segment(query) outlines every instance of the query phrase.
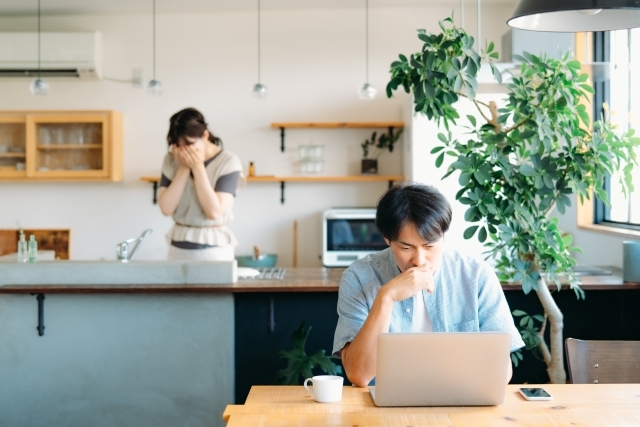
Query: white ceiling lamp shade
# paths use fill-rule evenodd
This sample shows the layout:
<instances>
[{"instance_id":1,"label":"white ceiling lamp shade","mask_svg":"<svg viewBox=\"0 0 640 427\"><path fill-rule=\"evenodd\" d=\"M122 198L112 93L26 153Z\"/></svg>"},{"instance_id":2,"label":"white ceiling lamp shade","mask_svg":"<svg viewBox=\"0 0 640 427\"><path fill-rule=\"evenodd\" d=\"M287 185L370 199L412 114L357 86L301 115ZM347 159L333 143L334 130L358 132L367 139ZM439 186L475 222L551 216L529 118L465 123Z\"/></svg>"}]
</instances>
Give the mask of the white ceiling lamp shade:
<instances>
[{"instance_id":1,"label":"white ceiling lamp shade","mask_svg":"<svg viewBox=\"0 0 640 427\"><path fill-rule=\"evenodd\" d=\"M252 96L258 99L266 99L267 95L267 87L261 83L261 20L261 4L260 0L258 0L258 18L257 22L258 36L258 82L253 87L252 92Z\"/></svg>"},{"instance_id":2,"label":"white ceiling lamp shade","mask_svg":"<svg viewBox=\"0 0 640 427\"><path fill-rule=\"evenodd\" d=\"M149 82L147 86L147 93L154 96L159 96L163 93L163 88L161 82L156 79L156 0L153 0L153 63L153 78Z\"/></svg>"},{"instance_id":3,"label":"white ceiling lamp shade","mask_svg":"<svg viewBox=\"0 0 640 427\"><path fill-rule=\"evenodd\" d=\"M365 100L373 100L377 94L377 90L373 86L369 84L369 50L368 35L369 31L368 8L368 0L365 0L365 13L366 29L365 33L366 49L366 81L359 89L358 94L360 99Z\"/></svg>"},{"instance_id":4,"label":"white ceiling lamp shade","mask_svg":"<svg viewBox=\"0 0 640 427\"><path fill-rule=\"evenodd\" d=\"M608 31L640 27L640 0L520 0L512 18L506 23L511 27L525 30L555 32L573 32Z\"/></svg>"},{"instance_id":5,"label":"white ceiling lamp shade","mask_svg":"<svg viewBox=\"0 0 640 427\"><path fill-rule=\"evenodd\" d=\"M41 16L40 0L38 0L38 77L30 85L30 90L33 95L44 96L48 94L49 89L49 85L46 81L41 78L41 47L40 43L41 39L41 28L40 24Z\"/></svg>"}]
</instances>

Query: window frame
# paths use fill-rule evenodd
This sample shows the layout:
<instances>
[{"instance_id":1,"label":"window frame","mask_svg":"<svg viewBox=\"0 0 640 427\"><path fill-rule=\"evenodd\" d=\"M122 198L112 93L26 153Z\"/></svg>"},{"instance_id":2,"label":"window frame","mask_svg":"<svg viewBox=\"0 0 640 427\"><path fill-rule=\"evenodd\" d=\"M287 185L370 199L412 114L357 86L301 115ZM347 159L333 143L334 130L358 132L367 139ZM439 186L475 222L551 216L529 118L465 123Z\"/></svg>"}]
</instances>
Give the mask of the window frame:
<instances>
[{"instance_id":1,"label":"window frame","mask_svg":"<svg viewBox=\"0 0 640 427\"><path fill-rule=\"evenodd\" d=\"M585 200L584 205L577 201L577 222L578 228L604 232L611 234L623 235L640 236L640 224L605 220L611 209L607 206L592 193L589 200ZM593 82L594 90L592 109L592 115L596 120L604 114L603 103L605 102L610 103L610 81ZM610 49L610 32L593 32L593 57L594 62L609 62L611 54ZM611 177L607 175L604 180L603 184L603 188L609 195ZM584 57L586 59L586 51Z\"/></svg>"}]
</instances>

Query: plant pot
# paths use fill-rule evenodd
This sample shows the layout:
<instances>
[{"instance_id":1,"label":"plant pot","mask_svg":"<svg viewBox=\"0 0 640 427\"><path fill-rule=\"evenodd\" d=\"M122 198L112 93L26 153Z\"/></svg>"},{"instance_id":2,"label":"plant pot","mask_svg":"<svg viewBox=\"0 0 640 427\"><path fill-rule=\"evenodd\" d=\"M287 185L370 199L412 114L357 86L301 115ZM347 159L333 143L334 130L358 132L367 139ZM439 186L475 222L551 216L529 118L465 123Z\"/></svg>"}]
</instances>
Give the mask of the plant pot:
<instances>
[{"instance_id":1,"label":"plant pot","mask_svg":"<svg viewBox=\"0 0 640 427\"><path fill-rule=\"evenodd\" d=\"M240 256L234 256L237 261L238 267L262 268L275 267L277 260L277 254L260 254L257 259L254 255Z\"/></svg>"},{"instance_id":2,"label":"plant pot","mask_svg":"<svg viewBox=\"0 0 640 427\"><path fill-rule=\"evenodd\" d=\"M377 174L378 172L378 164L377 159L362 159L361 162L361 173L364 174Z\"/></svg>"}]
</instances>

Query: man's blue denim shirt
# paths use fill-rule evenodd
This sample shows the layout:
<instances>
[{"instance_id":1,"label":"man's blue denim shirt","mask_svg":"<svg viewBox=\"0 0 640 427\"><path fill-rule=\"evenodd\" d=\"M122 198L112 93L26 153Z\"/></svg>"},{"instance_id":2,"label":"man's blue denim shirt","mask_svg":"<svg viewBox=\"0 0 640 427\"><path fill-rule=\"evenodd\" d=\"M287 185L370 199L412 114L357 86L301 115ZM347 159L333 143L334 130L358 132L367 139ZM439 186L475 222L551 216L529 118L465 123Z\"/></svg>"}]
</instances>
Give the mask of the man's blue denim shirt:
<instances>
[{"instance_id":1,"label":"man's blue denim shirt","mask_svg":"<svg viewBox=\"0 0 640 427\"><path fill-rule=\"evenodd\" d=\"M434 332L465 332L492 331L507 332L511 334L511 352L525 346L515 325L500 283L493 269L485 262L464 255L454 250L444 251L441 263L434 275L435 292L431 294L422 290L422 296ZM341 276L337 309L339 317L334 337L333 356L339 358L345 345L353 340L363 325L381 287L401 273L389 248L354 262ZM412 332L413 297L395 303L392 312L389 332Z\"/></svg>"}]
</instances>

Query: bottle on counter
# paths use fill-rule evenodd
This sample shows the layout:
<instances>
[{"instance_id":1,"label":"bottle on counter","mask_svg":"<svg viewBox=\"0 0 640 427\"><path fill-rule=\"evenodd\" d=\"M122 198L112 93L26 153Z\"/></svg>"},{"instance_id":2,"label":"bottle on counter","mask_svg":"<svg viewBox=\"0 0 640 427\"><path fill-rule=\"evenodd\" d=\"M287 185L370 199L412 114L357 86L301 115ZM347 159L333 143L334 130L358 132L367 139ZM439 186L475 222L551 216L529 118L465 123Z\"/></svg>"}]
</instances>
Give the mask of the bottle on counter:
<instances>
[{"instance_id":1,"label":"bottle on counter","mask_svg":"<svg viewBox=\"0 0 640 427\"><path fill-rule=\"evenodd\" d=\"M20 262L27 262L28 260L28 252L27 241L25 240L25 236L23 231L24 230L20 229L20 235L17 247L17 261Z\"/></svg>"},{"instance_id":2,"label":"bottle on counter","mask_svg":"<svg viewBox=\"0 0 640 427\"><path fill-rule=\"evenodd\" d=\"M249 162L248 175L248 176L252 177L255 176L255 169L254 162Z\"/></svg>"},{"instance_id":3,"label":"bottle on counter","mask_svg":"<svg viewBox=\"0 0 640 427\"><path fill-rule=\"evenodd\" d=\"M30 237L28 244L28 261L31 262L37 262L37 250L38 252L37 242L33 233Z\"/></svg>"}]
</instances>

